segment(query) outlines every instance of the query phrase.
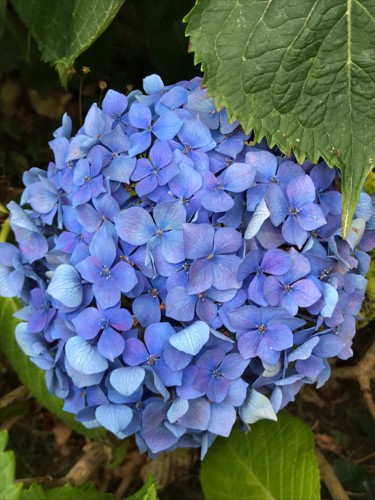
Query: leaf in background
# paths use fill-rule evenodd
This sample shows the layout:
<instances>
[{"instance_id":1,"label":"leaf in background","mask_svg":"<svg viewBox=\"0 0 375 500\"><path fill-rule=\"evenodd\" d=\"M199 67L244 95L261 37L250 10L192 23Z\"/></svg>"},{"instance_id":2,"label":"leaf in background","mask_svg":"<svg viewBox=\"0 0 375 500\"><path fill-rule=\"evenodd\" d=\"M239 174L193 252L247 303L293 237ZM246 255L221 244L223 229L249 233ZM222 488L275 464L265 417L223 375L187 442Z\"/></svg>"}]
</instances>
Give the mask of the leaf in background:
<instances>
[{"instance_id":1,"label":"leaf in background","mask_svg":"<svg viewBox=\"0 0 375 500\"><path fill-rule=\"evenodd\" d=\"M141 489L131 496L126 498L125 500L157 500L157 484L156 479L151 475L147 475L146 481Z\"/></svg>"},{"instance_id":2,"label":"leaf in background","mask_svg":"<svg viewBox=\"0 0 375 500\"><path fill-rule=\"evenodd\" d=\"M0 38L1 38L4 32L5 27L6 23L7 9L7 0L0 0Z\"/></svg>"},{"instance_id":3,"label":"leaf in background","mask_svg":"<svg viewBox=\"0 0 375 500\"><path fill-rule=\"evenodd\" d=\"M32 484L30 488L22 491L21 500L99 500L115 500L115 498L112 494L108 493L99 492L93 483L87 483L79 486L68 484L61 487L49 489L45 489L41 486L37 484Z\"/></svg>"},{"instance_id":4,"label":"leaf in background","mask_svg":"<svg viewBox=\"0 0 375 500\"><path fill-rule=\"evenodd\" d=\"M315 500L320 498L320 487L318 467L314 452L313 436L309 428L298 419L285 414L280 414L278 422L261 421L256 423L247 434L236 430L226 439L218 438L208 452L201 469L201 482L204 494L206 500L231 500L235 498L244 498L264 500L270 499L287 500Z\"/></svg>"},{"instance_id":5,"label":"leaf in background","mask_svg":"<svg viewBox=\"0 0 375 500\"><path fill-rule=\"evenodd\" d=\"M18 346L14 334L15 328L18 321L13 317L13 313L17 311L21 306L16 300L10 299L0 298L0 323L1 327L0 336L0 348L4 353L7 359L17 374L20 380L40 403L47 409L72 429L93 439L98 440L102 440L107 433L103 430L91 430L86 428L76 420L72 414L66 412L62 409L63 405L63 401L50 394L46 386L44 372L31 362Z\"/></svg>"},{"instance_id":6,"label":"leaf in background","mask_svg":"<svg viewBox=\"0 0 375 500\"><path fill-rule=\"evenodd\" d=\"M343 234L348 234L363 182L375 163L375 0L268 0L198 0L195 7L184 20L189 23L186 32L190 39L196 63L201 63L204 74L204 82L217 107L226 106L231 119L237 118L246 131L254 129L256 141L265 136L270 147L276 144L284 153L293 150L299 162L306 157L317 163L321 156L331 166L337 165L342 173L343 205Z\"/></svg>"},{"instance_id":7,"label":"leaf in background","mask_svg":"<svg viewBox=\"0 0 375 500\"><path fill-rule=\"evenodd\" d=\"M5 451L6 446L8 441L8 434L6 430L0 432L0 498L4 500L18 500L21 494L22 484L13 484L14 479L15 475L15 459L14 455L12 451Z\"/></svg>"},{"instance_id":8,"label":"leaf in background","mask_svg":"<svg viewBox=\"0 0 375 500\"><path fill-rule=\"evenodd\" d=\"M54 64L59 74L62 85L66 86L68 79L69 71L72 67L76 58L93 43L108 26L116 15L124 0L53 0L11 0L12 4L20 17L29 29L33 37L38 44L41 51L43 60Z\"/></svg>"}]
</instances>

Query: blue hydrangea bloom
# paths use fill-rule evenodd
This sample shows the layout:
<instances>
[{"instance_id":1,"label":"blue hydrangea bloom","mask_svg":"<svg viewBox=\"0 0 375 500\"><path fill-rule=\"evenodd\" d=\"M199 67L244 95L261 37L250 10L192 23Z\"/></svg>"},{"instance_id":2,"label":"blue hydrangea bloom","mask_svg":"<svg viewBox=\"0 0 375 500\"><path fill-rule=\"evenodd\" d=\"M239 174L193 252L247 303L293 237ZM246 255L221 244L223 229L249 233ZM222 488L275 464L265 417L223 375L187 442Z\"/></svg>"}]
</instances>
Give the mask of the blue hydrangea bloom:
<instances>
[{"instance_id":1,"label":"blue hydrangea bloom","mask_svg":"<svg viewBox=\"0 0 375 500\"><path fill-rule=\"evenodd\" d=\"M32 168L22 176L25 187L19 206L14 200L8 204L11 225L17 245L0 242L0 296L21 298L23 306L15 315L20 320L15 333L19 346L39 368L45 371L48 390L64 400L64 408L89 428L103 427L121 439L134 434L139 450L152 456L181 447L201 447L202 457L218 435L228 437L237 419L243 429L260 419L277 419L277 412L295 398L303 384L323 385L330 375L329 358L348 359L352 354L352 341L367 282L365 277L370 261L367 252L375 248L375 198L362 193L347 240L341 238L341 194L337 188L338 171L324 164L299 163L262 143L252 145L252 134L245 134L237 122L230 123L225 109L217 110L198 78L167 86L157 74L144 78L144 93L137 90L126 96L112 89L106 93L101 108L93 103L81 129L72 137L72 123L66 113L50 144L54 157L46 169Z\"/></svg>"}]
</instances>

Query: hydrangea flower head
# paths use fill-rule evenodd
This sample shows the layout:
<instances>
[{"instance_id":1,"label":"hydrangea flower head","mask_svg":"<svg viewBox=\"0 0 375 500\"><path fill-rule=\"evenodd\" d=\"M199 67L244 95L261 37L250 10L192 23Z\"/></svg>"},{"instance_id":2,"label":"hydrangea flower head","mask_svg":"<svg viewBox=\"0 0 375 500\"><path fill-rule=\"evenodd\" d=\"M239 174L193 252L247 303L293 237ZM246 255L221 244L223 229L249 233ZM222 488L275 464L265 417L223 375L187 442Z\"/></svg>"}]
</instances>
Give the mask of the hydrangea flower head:
<instances>
[{"instance_id":1,"label":"hydrangea flower head","mask_svg":"<svg viewBox=\"0 0 375 500\"><path fill-rule=\"evenodd\" d=\"M144 94L138 90L127 96L109 89L100 108L94 103L88 112L83 127L72 137L72 122L66 114L50 145L55 158L45 170L33 168L24 174L25 189L20 204L9 202L10 222L17 244L0 243L0 295L20 298L24 306L15 316L22 321L14 334L22 350L45 372L48 389L66 402L63 407L89 428L102 426L121 439L134 434L139 448L152 456L179 447L201 447L203 456L217 435L228 436L237 419L243 429L262 418L277 419L276 413L294 398L304 383L321 385L329 378L329 357L348 358L361 304L364 297L369 259L366 254L375 244L375 202L363 192L347 241L341 239L340 173L321 162L316 165L300 164L263 144L253 144L237 122L229 123L226 109L216 110L198 78L168 86L155 74L144 79Z\"/></svg>"}]
</instances>

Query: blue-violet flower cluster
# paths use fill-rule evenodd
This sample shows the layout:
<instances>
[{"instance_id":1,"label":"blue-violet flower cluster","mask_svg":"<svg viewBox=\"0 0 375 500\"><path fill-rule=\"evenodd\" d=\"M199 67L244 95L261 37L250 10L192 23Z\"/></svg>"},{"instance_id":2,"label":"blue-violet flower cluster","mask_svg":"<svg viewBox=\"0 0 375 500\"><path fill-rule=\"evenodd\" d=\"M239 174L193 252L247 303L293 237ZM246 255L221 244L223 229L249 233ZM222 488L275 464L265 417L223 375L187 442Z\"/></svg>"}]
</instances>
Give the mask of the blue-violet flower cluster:
<instances>
[{"instance_id":1,"label":"blue-violet flower cluster","mask_svg":"<svg viewBox=\"0 0 375 500\"><path fill-rule=\"evenodd\" d=\"M341 239L341 201L339 172L323 164L298 163L261 143L255 145L236 122L230 123L225 109L216 110L198 78L166 87L156 74L144 79L144 93L135 90L127 96L109 89L100 107L93 103L78 134L71 136L72 122L66 114L50 145L55 159L46 170L32 168L23 175L25 187L20 203L9 202L10 222L18 245L0 243L0 295L20 298L25 306L15 315L21 320L15 332L18 343L33 362L45 371L49 391L65 400L64 408L90 429L101 425L121 439L134 434L140 450L154 455L180 447L202 447L202 457L216 436L228 436L237 419L244 430L261 418L276 419L276 413L293 399L303 384L323 385L330 375L329 357L349 358L356 319L364 296L369 259L367 252L375 246L375 201L363 192L348 239Z\"/></svg>"}]
</instances>

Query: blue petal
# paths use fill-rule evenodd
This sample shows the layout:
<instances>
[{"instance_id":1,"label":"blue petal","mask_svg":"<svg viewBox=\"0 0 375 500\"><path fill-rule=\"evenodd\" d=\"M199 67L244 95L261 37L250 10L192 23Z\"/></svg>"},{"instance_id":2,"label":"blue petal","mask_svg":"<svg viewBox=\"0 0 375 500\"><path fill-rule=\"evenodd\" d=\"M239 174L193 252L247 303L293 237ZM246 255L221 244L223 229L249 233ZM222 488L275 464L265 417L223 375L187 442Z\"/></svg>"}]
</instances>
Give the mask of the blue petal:
<instances>
[{"instance_id":1,"label":"blue petal","mask_svg":"<svg viewBox=\"0 0 375 500\"><path fill-rule=\"evenodd\" d=\"M214 403L211 406L211 416L207 428L212 433L226 437L229 436L236 419L236 413L235 409L231 406L227 404L222 403L218 404Z\"/></svg>"},{"instance_id":2,"label":"blue petal","mask_svg":"<svg viewBox=\"0 0 375 500\"><path fill-rule=\"evenodd\" d=\"M104 372L108 367L108 363L106 359L98 353L97 349L89 344L87 341L80 337L76 336L69 339L65 346L65 353L68 361L72 368L83 374L88 375Z\"/></svg>"},{"instance_id":3,"label":"blue petal","mask_svg":"<svg viewBox=\"0 0 375 500\"><path fill-rule=\"evenodd\" d=\"M194 355L198 354L209 338L210 331L209 326L205 323L201 321L196 321L196 322L174 335L171 336L169 340L170 344L178 350L188 354Z\"/></svg>"},{"instance_id":4,"label":"blue petal","mask_svg":"<svg viewBox=\"0 0 375 500\"><path fill-rule=\"evenodd\" d=\"M52 279L46 291L54 298L66 306L72 308L76 308L81 305L83 296L83 290L80 276L77 270L72 266L65 264L59 265L53 274Z\"/></svg>"},{"instance_id":5,"label":"blue petal","mask_svg":"<svg viewBox=\"0 0 375 500\"><path fill-rule=\"evenodd\" d=\"M270 211L268 210L267 205L263 198L258 205L247 227L245 234L245 239L250 239L256 236L262 225L270 216Z\"/></svg>"},{"instance_id":6,"label":"blue petal","mask_svg":"<svg viewBox=\"0 0 375 500\"><path fill-rule=\"evenodd\" d=\"M185 415L189 408L189 402L184 399L178 398L173 401L173 402L167 413L167 417L170 423L174 423L178 420L184 415Z\"/></svg>"},{"instance_id":7,"label":"blue petal","mask_svg":"<svg viewBox=\"0 0 375 500\"><path fill-rule=\"evenodd\" d=\"M150 238L156 234L156 227L149 213L141 207L132 207L121 212L115 216L115 225L119 236L125 241L133 245L139 246L149 241Z\"/></svg>"},{"instance_id":8,"label":"blue petal","mask_svg":"<svg viewBox=\"0 0 375 500\"><path fill-rule=\"evenodd\" d=\"M130 396L139 389L145 377L145 370L140 367L125 367L116 369L111 373L110 378L110 382L116 391L125 396Z\"/></svg>"},{"instance_id":9,"label":"blue petal","mask_svg":"<svg viewBox=\"0 0 375 500\"><path fill-rule=\"evenodd\" d=\"M263 419L269 419L274 421L278 420L271 403L269 399L264 395L258 392L254 389L251 389L248 393L245 401L239 410L240 416L242 420L246 423L251 424Z\"/></svg>"},{"instance_id":10,"label":"blue petal","mask_svg":"<svg viewBox=\"0 0 375 500\"><path fill-rule=\"evenodd\" d=\"M135 168L136 163L136 159L125 155L121 155L112 160L108 166L102 171L103 175L114 181L126 183L130 183L130 178Z\"/></svg>"},{"instance_id":11,"label":"blue petal","mask_svg":"<svg viewBox=\"0 0 375 500\"><path fill-rule=\"evenodd\" d=\"M109 404L105 404L97 407L95 414L96 418L101 425L107 429L115 434L124 430L128 426L132 419L133 413L131 409L124 405Z\"/></svg>"},{"instance_id":12,"label":"blue petal","mask_svg":"<svg viewBox=\"0 0 375 500\"><path fill-rule=\"evenodd\" d=\"M153 297L148 293L136 298L133 303L133 312L135 316L140 323L143 327L147 327L153 323L159 322L161 317L160 304L159 299Z\"/></svg>"},{"instance_id":13,"label":"blue petal","mask_svg":"<svg viewBox=\"0 0 375 500\"><path fill-rule=\"evenodd\" d=\"M148 76L143 79L143 87L145 92L150 95L153 94L157 93L161 93L164 89L164 84L162 80L159 75L153 74Z\"/></svg>"}]
</instances>

